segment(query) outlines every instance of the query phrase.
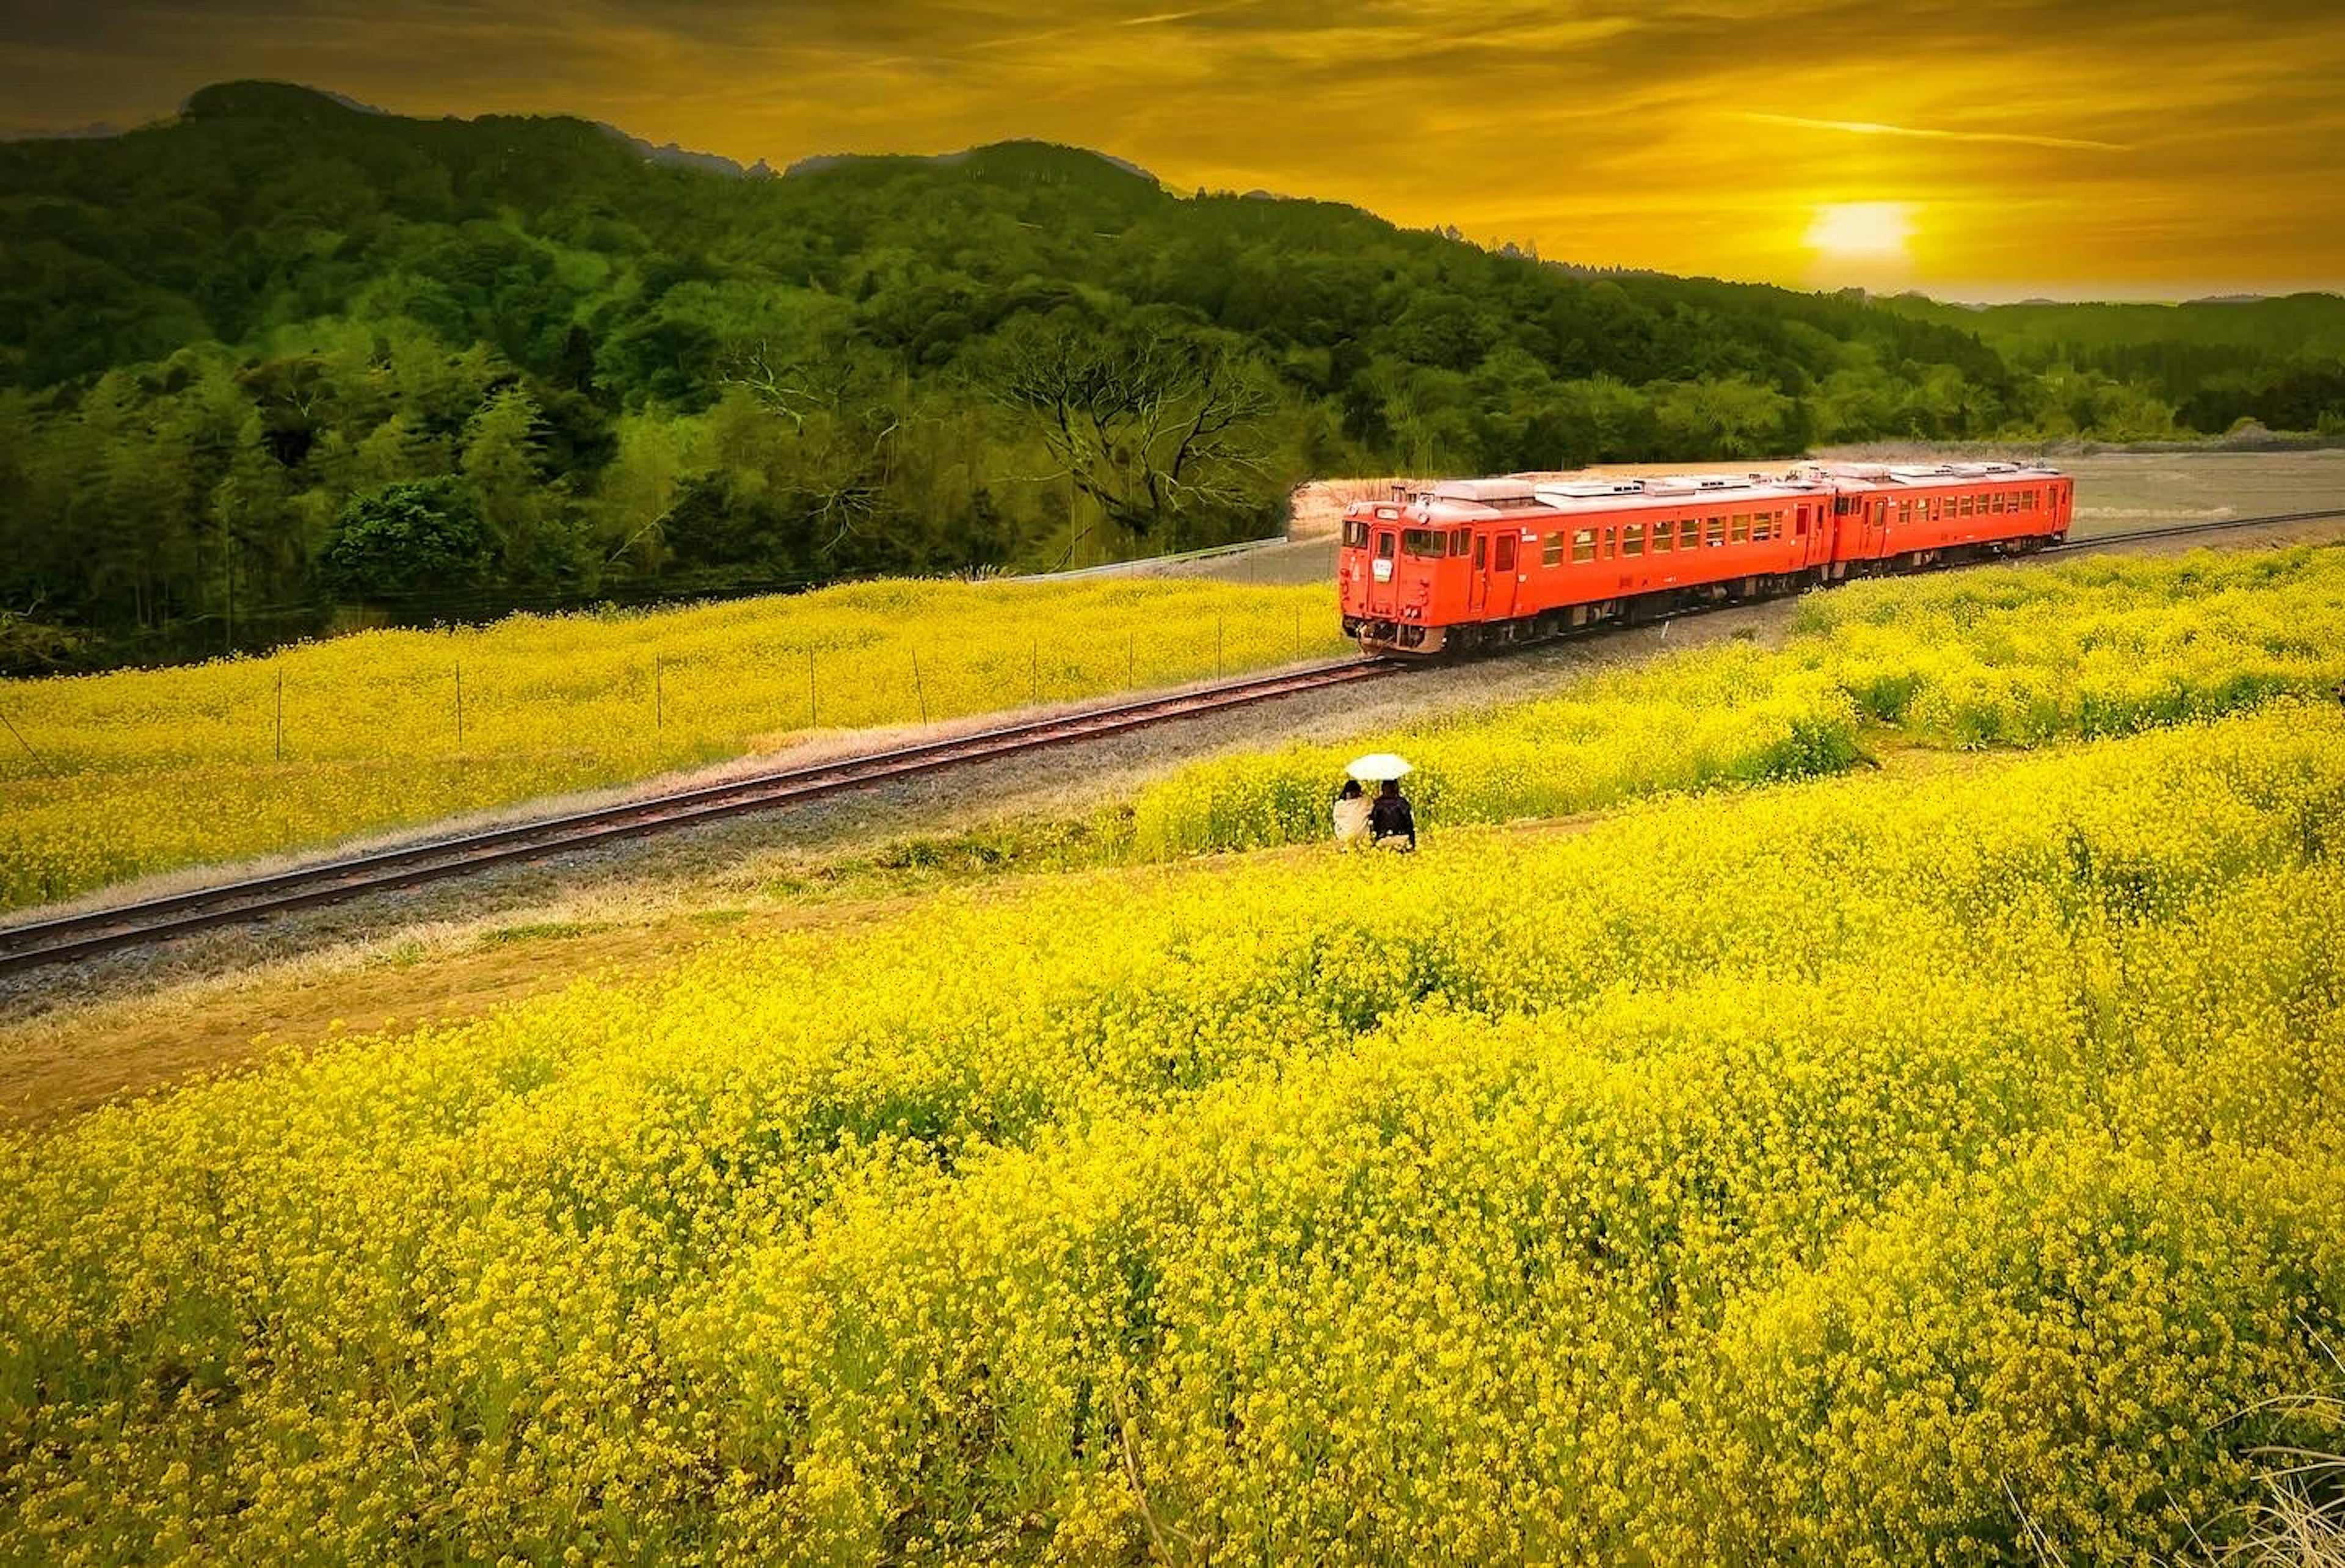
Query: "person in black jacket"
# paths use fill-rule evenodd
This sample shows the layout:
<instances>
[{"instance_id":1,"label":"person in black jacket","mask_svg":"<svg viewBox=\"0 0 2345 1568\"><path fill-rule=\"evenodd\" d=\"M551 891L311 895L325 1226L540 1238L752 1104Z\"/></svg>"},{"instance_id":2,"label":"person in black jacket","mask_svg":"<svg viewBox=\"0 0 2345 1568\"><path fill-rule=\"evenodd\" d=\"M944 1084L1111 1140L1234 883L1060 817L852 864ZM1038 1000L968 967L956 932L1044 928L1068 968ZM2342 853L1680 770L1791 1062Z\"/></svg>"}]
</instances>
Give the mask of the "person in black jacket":
<instances>
[{"instance_id":1,"label":"person in black jacket","mask_svg":"<svg viewBox=\"0 0 2345 1568\"><path fill-rule=\"evenodd\" d=\"M1376 846L1413 853L1416 846L1412 807L1401 794L1396 781L1386 780L1369 813L1369 830L1372 842Z\"/></svg>"}]
</instances>

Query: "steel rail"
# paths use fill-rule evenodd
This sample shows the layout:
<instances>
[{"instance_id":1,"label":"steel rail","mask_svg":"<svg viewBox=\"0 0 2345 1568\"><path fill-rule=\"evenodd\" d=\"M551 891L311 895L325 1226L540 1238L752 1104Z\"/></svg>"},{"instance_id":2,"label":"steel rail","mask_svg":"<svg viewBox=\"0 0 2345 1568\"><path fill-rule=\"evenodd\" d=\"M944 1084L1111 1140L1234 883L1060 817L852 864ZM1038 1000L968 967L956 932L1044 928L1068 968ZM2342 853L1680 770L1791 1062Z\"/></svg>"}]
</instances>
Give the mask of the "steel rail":
<instances>
[{"instance_id":1,"label":"steel rail","mask_svg":"<svg viewBox=\"0 0 2345 1568\"><path fill-rule=\"evenodd\" d=\"M2070 534L2061 542L2047 548L2053 551L2067 551L2258 526L2345 518L2345 509L2327 509L2280 514L2230 519L2112 533L2084 535Z\"/></svg>"},{"instance_id":2,"label":"steel rail","mask_svg":"<svg viewBox=\"0 0 2345 1568\"><path fill-rule=\"evenodd\" d=\"M955 766L1133 731L1177 720L1395 674L1410 665L1355 658L867 754L295 868L282 872L0 929L0 976L168 939L207 929L422 884L835 794Z\"/></svg>"},{"instance_id":3,"label":"steel rail","mask_svg":"<svg viewBox=\"0 0 2345 1568\"><path fill-rule=\"evenodd\" d=\"M1394 673L1412 664L1372 659L1349 659L868 754L293 868L289 871L0 928L0 976L171 939L212 928L390 891L826 796L965 764L1030 752ZM2251 527L2345 518L2345 508L2223 520L2067 538L2038 553L2072 552L2106 546Z\"/></svg>"}]
</instances>

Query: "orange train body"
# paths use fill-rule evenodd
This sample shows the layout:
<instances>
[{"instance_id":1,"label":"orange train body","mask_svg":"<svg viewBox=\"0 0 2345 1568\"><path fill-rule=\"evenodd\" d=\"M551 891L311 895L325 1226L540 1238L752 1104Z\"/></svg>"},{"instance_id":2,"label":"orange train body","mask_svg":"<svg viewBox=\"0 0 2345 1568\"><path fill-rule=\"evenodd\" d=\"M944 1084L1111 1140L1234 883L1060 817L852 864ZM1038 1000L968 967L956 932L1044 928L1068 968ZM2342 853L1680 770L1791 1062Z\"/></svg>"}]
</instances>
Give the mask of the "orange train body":
<instances>
[{"instance_id":1,"label":"orange train body","mask_svg":"<svg viewBox=\"0 0 2345 1568\"><path fill-rule=\"evenodd\" d=\"M2065 539L2073 512L2073 479L2048 468L1980 462L1915 468L1824 462L1772 476L1747 473L1537 483L1517 477L1446 481L1347 508L1336 558L1344 629L1369 651L1426 655L1524 640L1609 621L1633 621L1706 603L1777 594L1863 575L2028 552Z\"/></svg>"}]
</instances>

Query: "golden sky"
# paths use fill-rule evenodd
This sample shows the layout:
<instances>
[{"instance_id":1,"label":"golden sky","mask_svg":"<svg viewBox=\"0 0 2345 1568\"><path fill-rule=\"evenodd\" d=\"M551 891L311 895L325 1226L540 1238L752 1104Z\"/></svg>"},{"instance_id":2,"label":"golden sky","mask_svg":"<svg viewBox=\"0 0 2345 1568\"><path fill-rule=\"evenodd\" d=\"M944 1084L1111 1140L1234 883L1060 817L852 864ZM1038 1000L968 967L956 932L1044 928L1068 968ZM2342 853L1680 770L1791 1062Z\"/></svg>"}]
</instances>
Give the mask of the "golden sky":
<instances>
[{"instance_id":1,"label":"golden sky","mask_svg":"<svg viewBox=\"0 0 2345 1568\"><path fill-rule=\"evenodd\" d=\"M1999 0L1725 0L1657 5L1442 0L682 0L531 5L517 0L0 0L0 130L139 123L208 81L259 76L325 86L405 114L568 111L746 162L844 151L935 152L1023 136L1092 147L1143 165L1176 187L1256 188L1354 202L1409 226L1457 225L1475 239L1533 241L1548 258L1805 286L1916 287L1945 298L2163 297L2345 285L2345 0L2283 0L2251 7L2157 0L2059 5Z\"/></svg>"}]
</instances>

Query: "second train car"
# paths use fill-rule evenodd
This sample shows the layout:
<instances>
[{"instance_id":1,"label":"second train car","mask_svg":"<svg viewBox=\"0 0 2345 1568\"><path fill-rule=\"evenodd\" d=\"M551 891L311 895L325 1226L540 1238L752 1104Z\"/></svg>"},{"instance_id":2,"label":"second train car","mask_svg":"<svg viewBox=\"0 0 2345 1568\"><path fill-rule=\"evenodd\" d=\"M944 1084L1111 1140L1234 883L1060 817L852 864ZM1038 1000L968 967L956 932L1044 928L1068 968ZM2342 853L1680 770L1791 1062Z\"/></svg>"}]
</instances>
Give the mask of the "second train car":
<instances>
[{"instance_id":1,"label":"second train car","mask_svg":"<svg viewBox=\"0 0 2345 1568\"><path fill-rule=\"evenodd\" d=\"M2073 479L2050 468L1984 461L1908 467L1832 462L1802 465L1780 475L1701 473L1644 479L1589 479L1544 482L1512 477L1444 481L1347 507L1336 555L1343 629L1368 651L1428 655L1540 637L1603 622L1638 620L1700 604L1777 594L1855 576L2033 551L2066 539L2073 511Z\"/></svg>"}]
</instances>

